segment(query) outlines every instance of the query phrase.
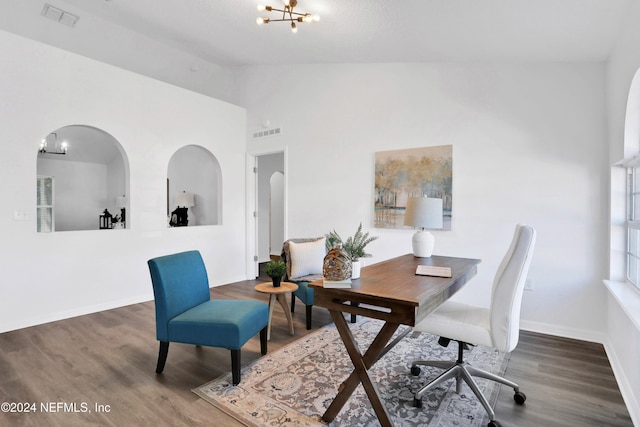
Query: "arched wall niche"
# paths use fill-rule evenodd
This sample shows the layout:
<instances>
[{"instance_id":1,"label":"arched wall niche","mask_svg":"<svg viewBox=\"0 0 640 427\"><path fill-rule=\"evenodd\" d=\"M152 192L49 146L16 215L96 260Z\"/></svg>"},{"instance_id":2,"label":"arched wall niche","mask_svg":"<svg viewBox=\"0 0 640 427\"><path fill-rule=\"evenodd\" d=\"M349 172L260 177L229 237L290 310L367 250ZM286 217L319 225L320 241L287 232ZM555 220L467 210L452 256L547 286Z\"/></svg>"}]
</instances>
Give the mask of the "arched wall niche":
<instances>
[{"instance_id":1,"label":"arched wall niche","mask_svg":"<svg viewBox=\"0 0 640 427\"><path fill-rule=\"evenodd\" d=\"M130 216L129 207L129 166L126 154L120 143L108 132L92 126L81 124L75 124L56 129L43 137L37 152L37 177L36 181L37 227L38 232L97 230L101 228L101 216L106 210L120 221L112 224L107 228L127 228ZM121 221L122 213L125 213L125 222Z\"/></svg>"},{"instance_id":2,"label":"arched wall niche","mask_svg":"<svg viewBox=\"0 0 640 427\"><path fill-rule=\"evenodd\" d=\"M191 226L214 225L222 224L222 175L220 165L216 157L204 147L196 145L187 145L176 151L169 160L167 176L167 212L169 226ZM188 223L186 224L175 217L181 212L177 208L186 209ZM189 206L189 201L193 202L193 206Z\"/></svg>"}]
</instances>

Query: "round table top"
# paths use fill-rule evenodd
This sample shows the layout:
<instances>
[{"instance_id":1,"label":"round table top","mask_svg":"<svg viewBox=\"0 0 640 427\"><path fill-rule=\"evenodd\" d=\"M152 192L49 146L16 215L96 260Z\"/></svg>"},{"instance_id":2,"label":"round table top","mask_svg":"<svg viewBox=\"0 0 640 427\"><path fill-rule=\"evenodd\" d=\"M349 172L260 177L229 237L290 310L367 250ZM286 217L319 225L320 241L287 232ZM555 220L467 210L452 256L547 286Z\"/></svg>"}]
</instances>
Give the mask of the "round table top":
<instances>
[{"instance_id":1,"label":"round table top","mask_svg":"<svg viewBox=\"0 0 640 427\"><path fill-rule=\"evenodd\" d=\"M274 287L272 282L266 282L255 285L255 290L259 292L267 293L272 294L286 293L295 291L298 289L298 285L294 283L290 282L286 282L282 281L280 287Z\"/></svg>"}]
</instances>

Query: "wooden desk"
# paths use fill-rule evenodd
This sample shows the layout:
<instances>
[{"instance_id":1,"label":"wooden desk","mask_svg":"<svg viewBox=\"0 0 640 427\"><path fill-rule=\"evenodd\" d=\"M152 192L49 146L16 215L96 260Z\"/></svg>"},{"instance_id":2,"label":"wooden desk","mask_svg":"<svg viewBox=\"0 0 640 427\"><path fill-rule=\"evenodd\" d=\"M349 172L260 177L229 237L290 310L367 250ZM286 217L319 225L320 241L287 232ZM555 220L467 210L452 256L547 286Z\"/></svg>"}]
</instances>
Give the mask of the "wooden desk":
<instances>
[{"instance_id":1,"label":"wooden desk","mask_svg":"<svg viewBox=\"0 0 640 427\"><path fill-rule=\"evenodd\" d=\"M401 324L414 326L454 294L472 277L476 274L480 260L437 256L426 258L416 258L411 253L363 268L359 279L353 279L351 289L322 288L322 281L315 281L310 284L314 289L314 304L328 309L344 344L354 365L354 371L340 386L337 395L321 419L327 422L333 421L360 382L363 386L382 427L392 427L388 412L382 403L376 386L367 371L412 329L409 328L392 342L388 342ZM363 356L342 313L349 313L384 320L384 325ZM428 265L452 268L452 278L445 278L415 275L417 265Z\"/></svg>"}]
</instances>

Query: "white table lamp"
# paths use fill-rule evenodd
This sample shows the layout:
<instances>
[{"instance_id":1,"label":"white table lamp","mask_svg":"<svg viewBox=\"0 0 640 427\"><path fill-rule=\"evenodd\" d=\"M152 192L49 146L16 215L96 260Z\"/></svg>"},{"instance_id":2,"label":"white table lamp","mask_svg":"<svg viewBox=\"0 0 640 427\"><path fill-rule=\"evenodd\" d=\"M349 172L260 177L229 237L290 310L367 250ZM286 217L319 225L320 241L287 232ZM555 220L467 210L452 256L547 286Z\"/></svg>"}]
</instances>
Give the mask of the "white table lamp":
<instances>
[{"instance_id":1,"label":"white table lamp","mask_svg":"<svg viewBox=\"0 0 640 427\"><path fill-rule=\"evenodd\" d=\"M443 229L443 199L420 197L408 197L404 221L404 225L420 228L414 235L412 239L413 253L415 257L429 257L432 255L435 241L433 234L425 229Z\"/></svg>"},{"instance_id":2,"label":"white table lamp","mask_svg":"<svg viewBox=\"0 0 640 427\"><path fill-rule=\"evenodd\" d=\"M178 207L180 206L187 207L187 208L195 206L195 198L193 193L188 193L184 191L182 193L178 193L176 197L176 203Z\"/></svg>"}]
</instances>

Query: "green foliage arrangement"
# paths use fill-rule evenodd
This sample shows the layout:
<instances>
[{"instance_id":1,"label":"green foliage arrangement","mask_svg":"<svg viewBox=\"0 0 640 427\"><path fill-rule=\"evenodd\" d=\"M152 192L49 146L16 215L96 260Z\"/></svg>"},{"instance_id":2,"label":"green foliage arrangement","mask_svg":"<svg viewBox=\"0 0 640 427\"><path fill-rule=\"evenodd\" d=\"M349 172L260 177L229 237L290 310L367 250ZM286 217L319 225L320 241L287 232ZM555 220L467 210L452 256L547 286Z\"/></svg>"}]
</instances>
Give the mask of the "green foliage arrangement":
<instances>
[{"instance_id":1,"label":"green foliage arrangement","mask_svg":"<svg viewBox=\"0 0 640 427\"><path fill-rule=\"evenodd\" d=\"M266 264L265 269L265 273L270 277L274 278L278 278L284 276L286 269L286 264L281 260L275 261L271 260Z\"/></svg>"},{"instance_id":2,"label":"green foliage arrangement","mask_svg":"<svg viewBox=\"0 0 640 427\"><path fill-rule=\"evenodd\" d=\"M349 237L344 241L335 230L330 232L325 235L327 248L330 249L336 247L337 245L341 245L343 249L351 259L353 261L357 261L361 258L367 257L371 257L372 255L365 252L365 247L370 243L378 238L378 236L370 236L368 232L362 232L362 223L360 223L355 234Z\"/></svg>"}]
</instances>

